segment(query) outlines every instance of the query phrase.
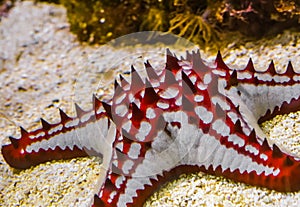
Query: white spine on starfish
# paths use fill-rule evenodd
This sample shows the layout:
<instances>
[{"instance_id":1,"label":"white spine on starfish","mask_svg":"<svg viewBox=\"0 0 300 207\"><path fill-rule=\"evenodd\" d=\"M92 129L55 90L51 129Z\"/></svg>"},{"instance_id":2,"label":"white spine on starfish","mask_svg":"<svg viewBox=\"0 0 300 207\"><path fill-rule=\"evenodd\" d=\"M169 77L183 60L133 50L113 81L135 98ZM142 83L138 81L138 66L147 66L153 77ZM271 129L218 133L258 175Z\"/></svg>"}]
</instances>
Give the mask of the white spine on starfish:
<instances>
[{"instance_id":1,"label":"white spine on starfish","mask_svg":"<svg viewBox=\"0 0 300 207\"><path fill-rule=\"evenodd\" d=\"M238 136L234 134L232 134L228 136L228 141L232 142L234 145L239 145L237 146L241 147L245 145L245 141L241 138Z\"/></svg>"},{"instance_id":2,"label":"white spine on starfish","mask_svg":"<svg viewBox=\"0 0 300 207\"><path fill-rule=\"evenodd\" d=\"M207 73L204 75L203 82L204 84L208 85L212 80L212 78L211 73Z\"/></svg>"},{"instance_id":3,"label":"white spine on starfish","mask_svg":"<svg viewBox=\"0 0 300 207\"><path fill-rule=\"evenodd\" d=\"M146 113L146 118L151 119L155 118L156 116L155 110L152 108L147 108Z\"/></svg>"},{"instance_id":4,"label":"white spine on starfish","mask_svg":"<svg viewBox=\"0 0 300 207\"><path fill-rule=\"evenodd\" d=\"M141 144L137 143L132 143L130 146L130 148L128 152L128 156L132 159L137 159L140 153L141 148Z\"/></svg>"},{"instance_id":5,"label":"white spine on starfish","mask_svg":"<svg viewBox=\"0 0 300 207\"><path fill-rule=\"evenodd\" d=\"M197 84L198 89L202 90L206 90L207 89L207 85L204 84L200 82L198 83Z\"/></svg>"},{"instance_id":6,"label":"white spine on starfish","mask_svg":"<svg viewBox=\"0 0 300 207\"><path fill-rule=\"evenodd\" d=\"M202 95L195 95L194 100L196 102L202 102L204 100L204 96Z\"/></svg>"},{"instance_id":7,"label":"white spine on starfish","mask_svg":"<svg viewBox=\"0 0 300 207\"><path fill-rule=\"evenodd\" d=\"M241 72L241 71L237 73L237 78L240 79L248 79L252 78L252 74L248 72Z\"/></svg>"},{"instance_id":8,"label":"white spine on starfish","mask_svg":"<svg viewBox=\"0 0 300 207\"><path fill-rule=\"evenodd\" d=\"M278 83L282 83L287 82L291 79L289 77L280 75L275 75L273 78L274 81Z\"/></svg>"},{"instance_id":9,"label":"white spine on starfish","mask_svg":"<svg viewBox=\"0 0 300 207\"><path fill-rule=\"evenodd\" d=\"M116 114L122 117L123 117L127 114L128 110L128 107L126 105L122 104L117 106L116 105L115 112Z\"/></svg>"},{"instance_id":10,"label":"white spine on starfish","mask_svg":"<svg viewBox=\"0 0 300 207\"><path fill-rule=\"evenodd\" d=\"M253 155L258 155L259 153L259 151L254 147L250 145L246 145L248 146L245 146L245 150L250 152L251 153L255 154Z\"/></svg>"},{"instance_id":11,"label":"white spine on starfish","mask_svg":"<svg viewBox=\"0 0 300 207\"><path fill-rule=\"evenodd\" d=\"M295 75L293 78L294 81L296 81L300 82L300 75Z\"/></svg>"},{"instance_id":12,"label":"white spine on starfish","mask_svg":"<svg viewBox=\"0 0 300 207\"><path fill-rule=\"evenodd\" d=\"M170 107L168 102L159 101L158 103L157 101L157 107L161 108L162 109L168 109Z\"/></svg>"},{"instance_id":13,"label":"white spine on starfish","mask_svg":"<svg viewBox=\"0 0 300 207\"><path fill-rule=\"evenodd\" d=\"M195 112L202 121L206 124L211 123L211 122L213 118L213 113L207 110L205 107L201 106L196 106L194 110Z\"/></svg>"},{"instance_id":14,"label":"white spine on starfish","mask_svg":"<svg viewBox=\"0 0 300 207\"><path fill-rule=\"evenodd\" d=\"M215 96L211 98L211 100L214 105L219 104L221 108L225 111L226 110L230 110L230 107L228 103L227 103L225 98L222 98L218 96Z\"/></svg>"},{"instance_id":15,"label":"white spine on starfish","mask_svg":"<svg viewBox=\"0 0 300 207\"><path fill-rule=\"evenodd\" d=\"M123 151L124 144L122 143L124 142L118 142L115 147L119 150L122 151Z\"/></svg>"},{"instance_id":16,"label":"white spine on starfish","mask_svg":"<svg viewBox=\"0 0 300 207\"><path fill-rule=\"evenodd\" d=\"M133 161L128 159L128 160L125 161L122 166L122 171L126 174L128 174L130 170L131 170L134 165L134 162Z\"/></svg>"},{"instance_id":17,"label":"white spine on starfish","mask_svg":"<svg viewBox=\"0 0 300 207\"><path fill-rule=\"evenodd\" d=\"M230 132L230 129L223 120L219 119L215 121L214 121L212 125L212 129L213 129L219 134L223 136L228 136Z\"/></svg>"},{"instance_id":18,"label":"white spine on starfish","mask_svg":"<svg viewBox=\"0 0 300 207\"><path fill-rule=\"evenodd\" d=\"M118 97L115 101L115 104L119 104L124 100L127 95L128 94L124 93ZM117 88L117 90L118 90L118 89Z\"/></svg>"},{"instance_id":19,"label":"white spine on starfish","mask_svg":"<svg viewBox=\"0 0 300 207\"><path fill-rule=\"evenodd\" d=\"M221 77L223 77L227 74L226 73L225 71L217 70L213 69L215 70L212 70L212 74L213 72L216 76L217 75Z\"/></svg>"},{"instance_id":20,"label":"white spine on starfish","mask_svg":"<svg viewBox=\"0 0 300 207\"><path fill-rule=\"evenodd\" d=\"M182 97L178 97L175 102L176 105L178 106L182 106Z\"/></svg>"},{"instance_id":21,"label":"white spine on starfish","mask_svg":"<svg viewBox=\"0 0 300 207\"><path fill-rule=\"evenodd\" d=\"M78 119L80 118L75 118L75 119L68 121L65 125L66 128L75 127L78 125L80 120Z\"/></svg>"},{"instance_id":22,"label":"white spine on starfish","mask_svg":"<svg viewBox=\"0 0 300 207\"><path fill-rule=\"evenodd\" d=\"M122 129L123 129L128 132L130 131L132 124L131 120L129 120L124 124L122 125Z\"/></svg>"},{"instance_id":23,"label":"white spine on starfish","mask_svg":"<svg viewBox=\"0 0 300 207\"><path fill-rule=\"evenodd\" d=\"M45 136L45 132L41 132L35 135L30 135L29 138L31 139L35 139L40 137Z\"/></svg>"},{"instance_id":24,"label":"white spine on starfish","mask_svg":"<svg viewBox=\"0 0 300 207\"><path fill-rule=\"evenodd\" d=\"M159 93L159 94L161 98L166 99L175 98L179 93L179 92L178 88L174 87L169 87L161 93Z\"/></svg>"},{"instance_id":25,"label":"white spine on starfish","mask_svg":"<svg viewBox=\"0 0 300 207\"><path fill-rule=\"evenodd\" d=\"M261 155L260 153L260 158L266 161L267 159L268 161L268 156L267 155L262 153Z\"/></svg>"},{"instance_id":26,"label":"white spine on starfish","mask_svg":"<svg viewBox=\"0 0 300 207\"><path fill-rule=\"evenodd\" d=\"M254 78L255 76L258 80L267 81L272 81L273 77L272 78L271 74L267 74L269 73L265 74L255 73Z\"/></svg>"},{"instance_id":27,"label":"white spine on starfish","mask_svg":"<svg viewBox=\"0 0 300 207\"><path fill-rule=\"evenodd\" d=\"M48 132L49 136L50 135L58 131L62 130L63 126L64 125L60 124L55 127L51 128Z\"/></svg>"},{"instance_id":28,"label":"white spine on starfish","mask_svg":"<svg viewBox=\"0 0 300 207\"><path fill-rule=\"evenodd\" d=\"M140 141L144 141L146 137L150 132L152 127L150 123L143 121L142 121L140 125L140 127L136 136L136 138Z\"/></svg>"},{"instance_id":29,"label":"white spine on starfish","mask_svg":"<svg viewBox=\"0 0 300 207\"><path fill-rule=\"evenodd\" d=\"M197 79L198 78L194 75L190 76L189 77L190 81L194 84L196 83Z\"/></svg>"}]
</instances>

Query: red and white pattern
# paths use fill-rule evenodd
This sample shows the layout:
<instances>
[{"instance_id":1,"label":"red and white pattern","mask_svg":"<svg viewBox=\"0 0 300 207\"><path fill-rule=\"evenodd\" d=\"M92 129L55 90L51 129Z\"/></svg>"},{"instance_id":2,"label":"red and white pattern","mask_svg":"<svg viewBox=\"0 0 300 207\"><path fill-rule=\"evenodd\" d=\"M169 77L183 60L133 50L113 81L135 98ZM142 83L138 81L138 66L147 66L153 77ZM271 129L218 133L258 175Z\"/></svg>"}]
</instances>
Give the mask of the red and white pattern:
<instances>
[{"instance_id":1,"label":"red and white pattern","mask_svg":"<svg viewBox=\"0 0 300 207\"><path fill-rule=\"evenodd\" d=\"M84 111L76 104L77 117L70 117L60 110L61 122L56 124L50 124L42 119L42 129L28 132L21 127L21 138L10 137L11 144L2 146L2 153L8 164L15 168L24 169L43 162L56 159L65 159L82 156L94 155L101 156L106 174L101 175L99 192L95 196L93 206L141 206L148 197L164 183L175 178L180 174L201 171L230 178L234 180L279 191L300 191L300 165L299 158L289 154L283 149L269 143L259 126L260 123L277 115L300 110L300 75L294 71L290 62L285 73L277 73L272 62L265 72L255 71L251 59L244 70L235 70L228 68L218 53L213 69L204 64L198 52L187 53L186 59L177 59L168 49L165 69L159 72L155 71L148 62L144 63L148 77L142 77L132 68L130 81L121 76L115 83L115 91L112 99L104 102L93 97L94 108L90 111Z\"/></svg>"}]
</instances>

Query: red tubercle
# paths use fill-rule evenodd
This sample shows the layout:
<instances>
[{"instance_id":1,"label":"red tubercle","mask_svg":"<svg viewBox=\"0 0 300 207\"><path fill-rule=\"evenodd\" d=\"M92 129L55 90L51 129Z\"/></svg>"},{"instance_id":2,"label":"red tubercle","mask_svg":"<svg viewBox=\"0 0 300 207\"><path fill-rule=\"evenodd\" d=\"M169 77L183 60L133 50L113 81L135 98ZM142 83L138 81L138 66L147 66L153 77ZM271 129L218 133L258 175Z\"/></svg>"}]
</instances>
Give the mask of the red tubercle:
<instances>
[{"instance_id":1,"label":"red tubercle","mask_svg":"<svg viewBox=\"0 0 300 207\"><path fill-rule=\"evenodd\" d=\"M144 120L148 121L146 117L145 116L145 112L144 112L141 110L139 108L134 102L132 102L130 107L132 111L132 119L131 117L132 125L136 128L140 128L140 125L143 120Z\"/></svg>"},{"instance_id":2,"label":"red tubercle","mask_svg":"<svg viewBox=\"0 0 300 207\"><path fill-rule=\"evenodd\" d=\"M255 70L256 73L263 74L270 74L271 76L278 75L277 71L276 71L274 62L272 59L268 67L265 71L257 71Z\"/></svg>"},{"instance_id":3,"label":"red tubercle","mask_svg":"<svg viewBox=\"0 0 300 207\"><path fill-rule=\"evenodd\" d=\"M171 71L165 70L164 83L161 83L160 87L164 88L168 88L170 86L174 85L178 85L178 81L176 80L175 75L178 71L172 72L174 71Z\"/></svg>"},{"instance_id":4,"label":"red tubercle","mask_svg":"<svg viewBox=\"0 0 300 207\"><path fill-rule=\"evenodd\" d=\"M149 61L147 61L144 63L147 74L150 81L157 80L159 80L159 76L157 74L155 70L152 66Z\"/></svg>"},{"instance_id":5,"label":"red tubercle","mask_svg":"<svg viewBox=\"0 0 300 207\"><path fill-rule=\"evenodd\" d=\"M128 85L129 85L129 84L124 77L120 74L119 77L121 84L122 87L124 87Z\"/></svg>"},{"instance_id":6,"label":"red tubercle","mask_svg":"<svg viewBox=\"0 0 300 207\"><path fill-rule=\"evenodd\" d=\"M61 116L61 122L63 125L67 123L69 121L73 120L73 118L69 117L63 110L59 108L60 118Z\"/></svg>"},{"instance_id":7,"label":"red tubercle","mask_svg":"<svg viewBox=\"0 0 300 207\"><path fill-rule=\"evenodd\" d=\"M211 71L212 69L206 65L203 61L200 56L200 52L198 49L197 52L192 51L192 60L191 60L194 72L200 77L204 77L204 75L207 71Z\"/></svg>"},{"instance_id":8,"label":"red tubercle","mask_svg":"<svg viewBox=\"0 0 300 207\"><path fill-rule=\"evenodd\" d=\"M198 90L197 91L197 86L194 85L190 79L188 75L187 76L183 70L182 73L182 89L183 93L181 94L184 94L186 96L190 95L194 95L196 94Z\"/></svg>"},{"instance_id":9,"label":"red tubercle","mask_svg":"<svg viewBox=\"0 0 300 207\"><path fill-rule=\"evenodd\" d=\"M246 71L252 74L252 77L256 71L257 72L254 67L254 65L252 59L253 58L249 58L249 60L246 66L243 70L244 71Z\"/></svg>"},{"instance_id":10,"label":"red tubercle","mask_svg":"<svg viewBox=\"0 0 300 207\"><path fill-rule=\"evenodd\" d=\"M87 113L87 111L85 111L76 103L73 105L75 106L76 116L77 118L81 118L83 115Z\"/></svg>"},{"instance_id":11,"label":"red tubercle","mask_svg":"<svg viewBox=\"0 0 300 207\"><path fill-rule=\"evenodd\" d=\"M131 79L130 92L133 94L138 94L136 93L145 87L143 86L145 86L143 81L138 73L132 65L131 67Z\"/></svg>"},{"instance_id":12,"label":"red tubercle","mask_svg":"<svg viewBox=\"0 0 300 207\"><path fill-rule=\"evenodd\" d=\"M294 69L293 68L291 61L289 61L288 64L287 68L284 74L290 78L292 78L295 74L296 73Z\"/></svg>"},{"instance_id":13,"label":"red tubercle","mask_svg":"<svg viewBox=\"0 0 300 207\"><path fill-rule=\"evenodd\" d=\"M166 52L167 53L166 56L166 64L165 69L168 71L170 71L175 74L177 71L181 69L181 67L178 63L178 61L177 57L173 54L171 53L169 49L167 49Z\"/></svg>"},{"instance_id":14,"label":"red tubercle","mask_svg":"<svg viewBox=\"0 0 300 207\"><path fill-rule=\"evenodd\" d=\"M217 71L218 70L225 71L229 71L230 69L225 63L220 52L221 51L218 51L215 61Z\"/></svg>"},{"instance_id":15,"label":"red tubercle","mask_svg":"<svg viewBox=\"0 0 300 207\"><path fill-rule=\"evenodd\" d=\"M93 207L105 207L105 203L98 197L100 196L94 195L94 202L92 206Z\"/></svg>"},{"instance_id":16,"label":"red tubercle","mask_svg":"<svg viewBox=\"0 0 300 207\"><path fill-rule=\"evenodd\" d=\"M143 99L141 101L141 107L140 107L142 111L145 111L146 108L153 107L153 108L156 107L157 102L159 101L161 97L160 97L154 89L150 82L146 79L146 83L145 92Z\"/></svg>"},{"instance_id":17,"label":"red tubercle","mask_svg":"<svg viewBox=\"0 0 300 207\"><path fill-rule=\"evenodd\" d=\"M237 86L238 84L237 72L236 70L232 70L234 71L228 76L230 77L226 78L227 83L225 89L227 89L227 91L230 87Z\"/></svg>"}]
</instances>

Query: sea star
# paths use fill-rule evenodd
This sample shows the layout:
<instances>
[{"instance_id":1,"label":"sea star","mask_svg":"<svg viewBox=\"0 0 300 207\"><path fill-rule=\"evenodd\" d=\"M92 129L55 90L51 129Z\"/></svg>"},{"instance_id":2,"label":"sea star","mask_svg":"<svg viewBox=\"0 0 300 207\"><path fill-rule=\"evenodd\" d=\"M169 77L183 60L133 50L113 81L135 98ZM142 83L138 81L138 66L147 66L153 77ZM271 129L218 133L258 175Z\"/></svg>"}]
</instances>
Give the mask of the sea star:
<instances>
[{"instance_id":1,"label":"sea star","mask_svg":"<svg viewBox=\"0 0 300 207\"><path fill-rule=\"evenodd\" d=\"M299 158L287 153L287 151L269 143L258 124L277 115L299 110L300 104L300 74L295 73L290 62L284 74L276 73L273 61L265 72L259 72L254 69L251 59L244 70L234 70L225 65L219 52L213 68L205 65L198 52L187 53L186 58L179 59L168 50L165 69L156 72L148 62L145 63L147 77L142 78L132 66L130 82L121 76L115 83L115 91L112 99L101 101L93 96L93 110L84 111L76 104L77 117L69 117L60 109L61 122L52 125L41 118L42 128L29 132L21 128L21 139L10 137L11 143L2 147L3 156L9 165L15 168L24 169L43 162L56 159L65 159L82 156L94 155L101 156L103 160L102 164L106 171L100 178L99 192L94 198L94 206L141 206L148 197L165 182L174 179L180 174L201 171L229 178L233 180L280 191L300 191L300 165Z\"/></svg>"}]
</instances>

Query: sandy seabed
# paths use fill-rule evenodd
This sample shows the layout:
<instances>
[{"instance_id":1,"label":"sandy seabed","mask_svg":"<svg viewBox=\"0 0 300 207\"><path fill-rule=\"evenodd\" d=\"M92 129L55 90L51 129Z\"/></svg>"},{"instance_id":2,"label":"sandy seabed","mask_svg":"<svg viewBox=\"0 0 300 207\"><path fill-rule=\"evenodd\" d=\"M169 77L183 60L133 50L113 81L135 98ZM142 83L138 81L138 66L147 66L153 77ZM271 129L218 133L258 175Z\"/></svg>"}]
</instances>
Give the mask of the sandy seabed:
<instances>
[{"instance_id":1,"label":"sandy seabed","mask_svg":"<svg viewBox=\"0 0 300 207\"><path fill-rule=\"evenodd\" d=\"M0 27L0 143L8 143L8 135L19 136L18 125L30 130L41 126L38 118L42 117L51 122L56 122L60 120L57 108L61 108L69 114L74 115L74 101L87 110L92 107L91 101L93 92L101 97L105 94L112 93L112 84L117 73L129 72L131 63L142 69L140 62L149 59L154 67L162 66L164 59L164 47L134 47L114 48L108 45L104 46L87 46L80 44L70 32L65 9L57 5L34 3L30 1L18 2L7 18L3 18ZM96 183L101 170L100 160L95 158L81 158L42 164L19 172L9 167L0 154L0 206L88 206L92 201ZM300 206L300 193L281 193L230 181L222 178L200 173L182 177L178 180L169 184L146 203L149 206ZM290 59L295 69L299 68L300 34L287 31L270 40L264 40L239 46L229 47L222 52L226 63L234 67L241 68L245 66L250 56L256 68L265 69L273 58L277 69L284 71ZM278 120L273 123L267 123L267 133L280 144L292 149L300 156L300 142L299 112L276 119L290 120L284 122L296 126L292 138L287 140L283 129L287 126L278 126ZM202 57L209 62L214 62L215 55L202 53ZM175 54L184 54L183 49L174 49ZM278 132L283 133L276 138Z\"/></svg>"}]
</instances>

